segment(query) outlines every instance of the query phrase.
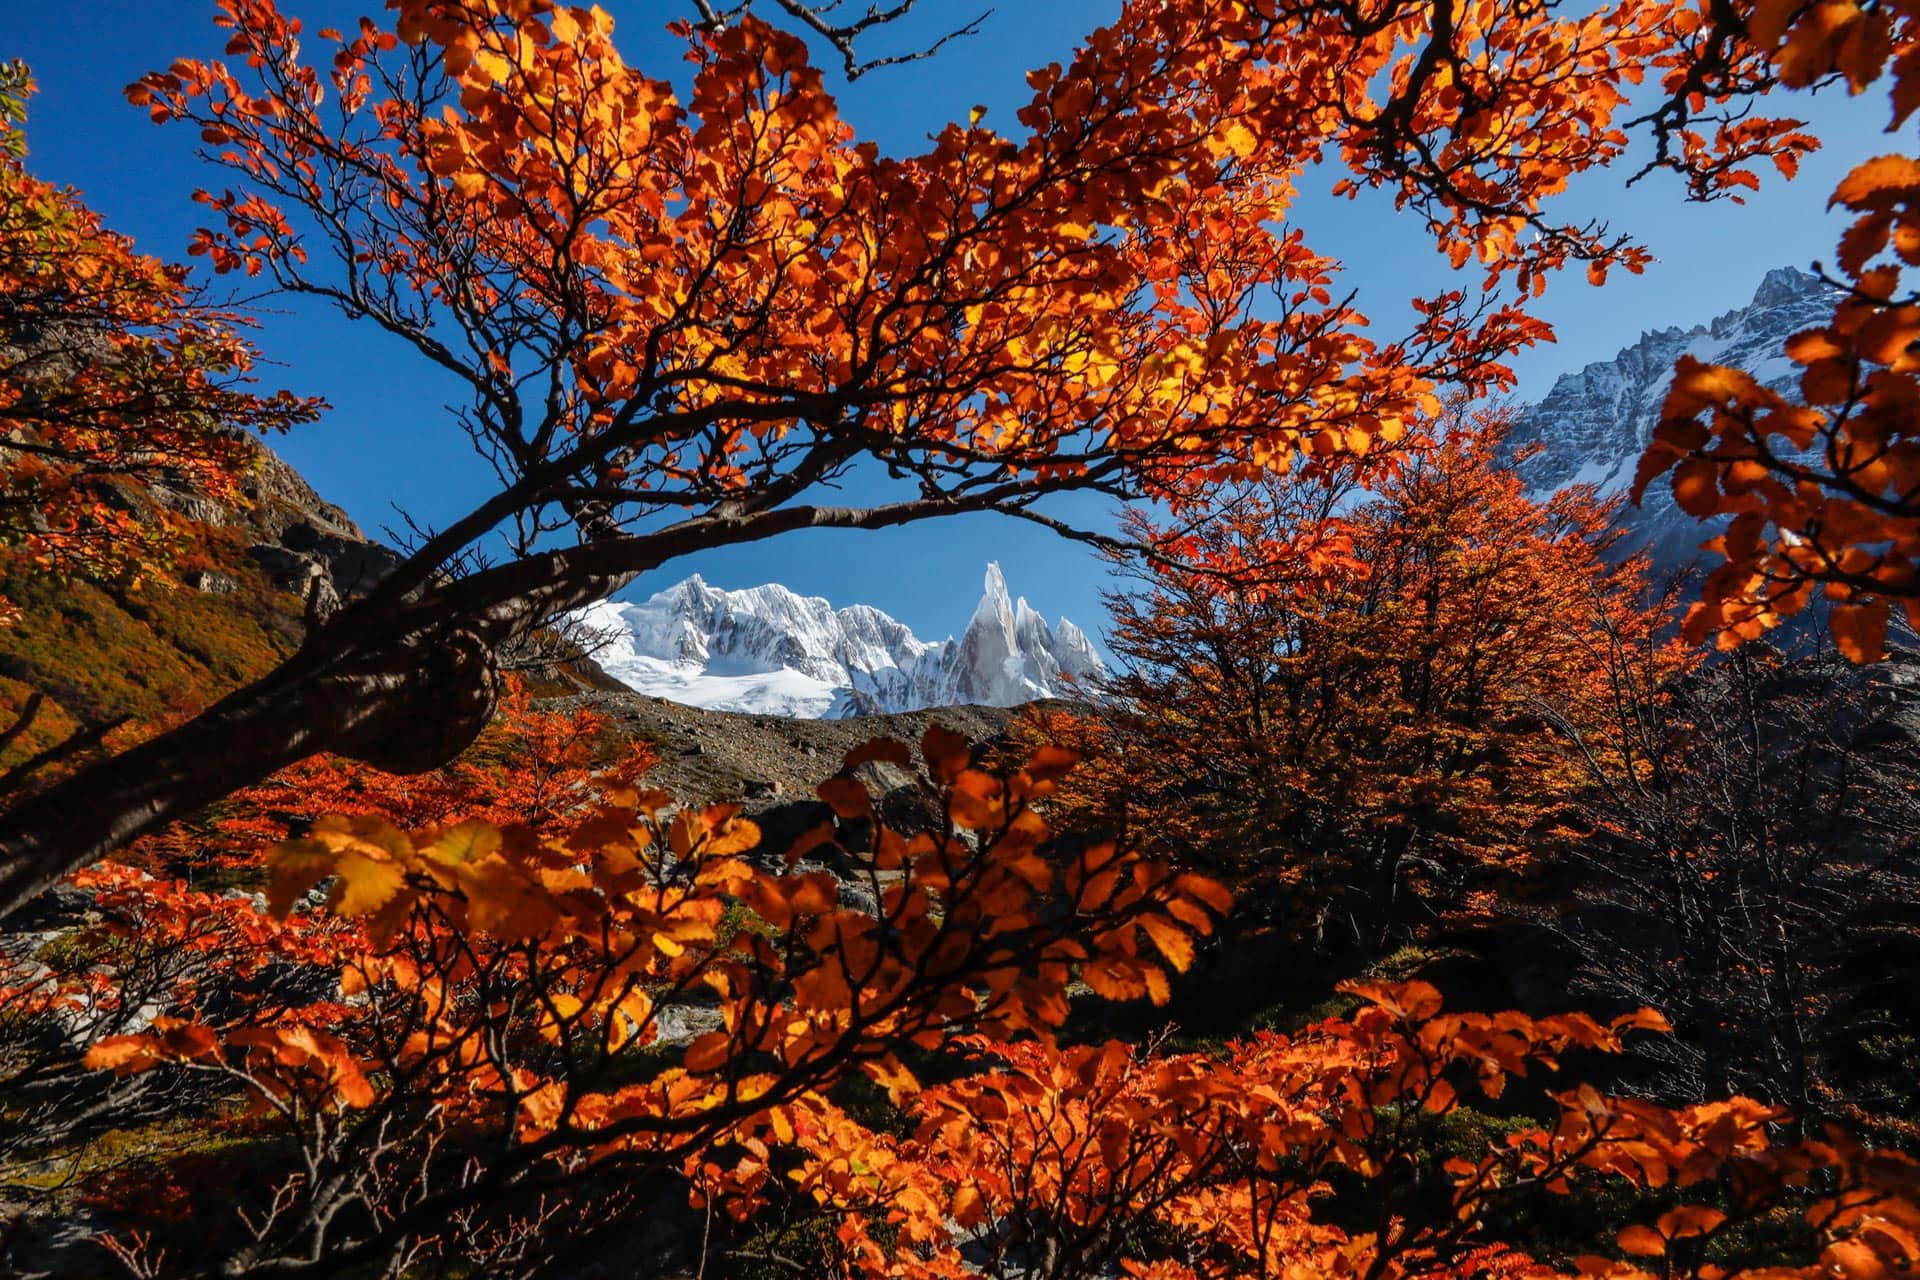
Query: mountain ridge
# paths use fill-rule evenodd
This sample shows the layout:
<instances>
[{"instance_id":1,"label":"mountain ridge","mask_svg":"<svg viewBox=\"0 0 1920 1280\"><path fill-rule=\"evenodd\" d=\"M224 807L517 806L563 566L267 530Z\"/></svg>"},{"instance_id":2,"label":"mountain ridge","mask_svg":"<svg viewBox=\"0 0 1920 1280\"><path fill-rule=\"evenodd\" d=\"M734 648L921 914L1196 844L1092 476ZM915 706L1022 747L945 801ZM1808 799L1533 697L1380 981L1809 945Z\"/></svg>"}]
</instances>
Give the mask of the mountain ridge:
<instances>
[{"instance_id":1,"label":"mountain ridge","mask_svg":"<svg viewBox=\"0 0 1920 1280\"><path fill-rule=\"evenodd\" d=\"M1798 401L1800 368L1784 355L1784 342L1795 333L1830 321L1835 291L1817 276L1789 266L1766 271L1749 302L1700 323L1646 329L1608 361L1596 361L1559 376L1543 398L1522 408L1507 443L1514 452L1537 444L1539 450L1519 466L1533 490L1543 494L1575 484L1592 484L1602 497L1625 495L1656 425L1680 355L1743 369L1771 389ZM1624 506L1619 521L1628 532L1625 551L1649 550L1656 573L1689 569L1701 556L1700 545L1718 533L1719 525L1700 521L1677 508L1668 484L1650 485L1639 506Z\"/></svg>"},{"instance_id":2,"label":"mountain ridge","mask_svg":"<svg viewBox=\"0 0 1920 1280\"><path fill-rule=\"evenodd\" d=\"M834 719L956 705L1012 706L1042 698L1072 696L1082 682L1106 670L1086 633L1064 617L1053 627L1022 597L1012 598L997 562L986 570L981 598L960 637L927 642L874 605L857 604L835 608L826 598L801 596L778 583L729 590L713 587L697 573L641 601L604 600L572 615L602 669L635 691L714 710Z\"/></svg>"}]
</instances>

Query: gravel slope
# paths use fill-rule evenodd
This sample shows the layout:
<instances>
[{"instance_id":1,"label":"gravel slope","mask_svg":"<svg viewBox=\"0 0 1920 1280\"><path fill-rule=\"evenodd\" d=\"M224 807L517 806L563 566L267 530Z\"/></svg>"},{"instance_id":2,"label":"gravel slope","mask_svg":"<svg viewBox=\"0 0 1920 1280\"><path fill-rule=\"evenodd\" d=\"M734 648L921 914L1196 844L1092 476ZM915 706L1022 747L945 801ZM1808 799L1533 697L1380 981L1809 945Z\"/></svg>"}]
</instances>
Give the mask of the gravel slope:
<instances>
[{"instance_id":1,"label":"gravel slope","mask_svg":"<svg viewBox=\"0 0 1920 1280\"><path fill-rule=\"evenodd\" d=\"M649 742L661 758L648 780L687 802L745 801L751 809L812 799L818 784L836 773L846 752L876 737L895 737L915 745L929 724L935 722L980 744L1003 739L1022 709L964 706L835 720L798 719L707 710L641 694L592 691L541 702L543 707L559 710L588 705L608 717L616 734Z\"/></svg>"}]
</instances>

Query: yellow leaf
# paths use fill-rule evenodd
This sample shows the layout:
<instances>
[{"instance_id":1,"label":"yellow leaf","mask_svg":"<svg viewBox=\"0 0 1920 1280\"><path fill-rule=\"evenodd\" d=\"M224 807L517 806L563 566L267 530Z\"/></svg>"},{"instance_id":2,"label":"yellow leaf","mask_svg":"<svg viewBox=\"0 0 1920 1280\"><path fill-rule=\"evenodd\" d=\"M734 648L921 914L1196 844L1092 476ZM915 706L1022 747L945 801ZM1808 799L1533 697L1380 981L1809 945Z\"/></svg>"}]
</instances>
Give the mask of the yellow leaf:
<instances>
[{"instance_id":1,"label":"yellow leaf","mask_svg":"<svg viewBox=\"0 0 1920 1280\"><path fill-rule=\"evenodd\" d=\"M762 833L758 825L747 819L731 816L735 806L716 806L707 810L706 815L712 832L704 847L704 853L714 857L728 857L754 849L761 843Z\"/></svg>"},{"instance_id":2,"label":"yellow leaf","mask_svg":"<svg viewBox=\"0 0 1920 1280\"><path fill-rule=\"evenodd\" d=\"M404 884L404 870L395 863L354 849L340 855L335 865L338 878L330 895L329 902L336 914L346 917L371 915L392 900Z\"/></svg>"},{"instance_id":3,"label":"yellow leaf","mask_svg":"<svg viewBox=\"0 0 1920 1280\"><path fill-rule=\"evenodd\" d=\"M473 57L473 65L492 81L504 82L509 78L512 68L507 59L492 51L483 49L476 52Z\"/></svg>"},{"instance_id":4,"label":"yellow leaf","mask_svg":"<svg viewBox=\"0 0 1920 1280\"><path fill-rule=\"evenodd\" d=\"M1233 121L1228 124L1221 134L1221 141L1226 151L1234 156L1244 158L1252 154L1258 147L1258 137L1247 125L1239 121Z\"/></svg>"},{"instance_id":5,"label":"yellow leaf","mask_svg":"<svg viewBox=\"0 0 1920 1280\"><path fill-rule=\"evenodd\" d=\"M567 993L555 993L548 997L551 1008L541 1020L540 1035L551 1043L559 1043L563 1036L564 1029L581 1011L583 1004L577 997Z\"/></svg>"},{"instance_id":6,"label":"yellow leaf","mask_svg":"<svg viewBox=\"0 0 1920 1280\"><path fill-rule=\"evenodd\" d=\"M1144 916L1139 922L1142 930L1147 933L1161 953L1176 970L1183 972L1190 966L1194 951L1192 939L1179 926L1164 918L1157 916Z\"/></svg>"},{"instance_id":7,"label":"yellow leaf","mask_svg":"<svg viewBox=\"0 0 1920 1280\"><path fill-rule=\"evenodd\" d=\"M468 864L492 853L501 847L502 841L500 831L491 824L481 821L466 821L446 829L418 851L424 856L439 862L454 865Z\"/></svg>"},{"instance_id":8,"label":"yellow leaf","mask_svg":"<svg viewBox=\"0 0 1920 1280\"><path fill-rule=\"evenodd\" d=\"M1148 965L1144 969L1143 974L1150 1002L1157 1007L1167 1005L1171 996L1170 986L1164 972L1157 966Z\"/></svg>"}]
</instances>

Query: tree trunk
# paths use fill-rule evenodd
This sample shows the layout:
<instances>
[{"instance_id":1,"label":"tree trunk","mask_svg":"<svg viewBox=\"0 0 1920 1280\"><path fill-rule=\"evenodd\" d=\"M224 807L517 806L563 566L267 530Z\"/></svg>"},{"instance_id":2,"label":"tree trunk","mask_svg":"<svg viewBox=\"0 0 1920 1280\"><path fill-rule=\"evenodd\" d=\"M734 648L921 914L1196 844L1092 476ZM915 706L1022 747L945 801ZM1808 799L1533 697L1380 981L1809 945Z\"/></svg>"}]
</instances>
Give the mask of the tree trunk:
<instances>
[{"instance_id":1,"label":"tree trunk","mask_svg":"<svg viewBox=\"0 0 1920 1280\"><path fill-rule=\"evenodd\" d=\"M604 598L647 571L694 551L753 542L803 528L878 529L935 516L994 509L1025 490L1010 484L959 501L940 495L869 508L799 506L697 516L660 529L532 555L455 580L429 583L440 558L418 554L371 594L331 618L287 664L228 696L193 720L120 755L93 764L0 815L0 918L9 914L68 872L96 861L135 839L318 752L334 752L394 773L420 773L451 761L481 733L495 708L498 651L567 611Z\"/></svg>"},{"instance_id":2,"label":"tree trunk","mask_svg":"<svg viewBox=\"0 0 1920 1280\"><path fill-rule=\"evenodd\" d=\"M0 917L9 914L66 874L316 752L333 751L392 772L420 772L447 762L473 741L492 714L496 689L490 646L470 631L451 630L410 635L370 653L356 645L317 661L303 654L222 700L193 720L110 759L91 765L0 816Z\"/></svg>"}]
</instances>

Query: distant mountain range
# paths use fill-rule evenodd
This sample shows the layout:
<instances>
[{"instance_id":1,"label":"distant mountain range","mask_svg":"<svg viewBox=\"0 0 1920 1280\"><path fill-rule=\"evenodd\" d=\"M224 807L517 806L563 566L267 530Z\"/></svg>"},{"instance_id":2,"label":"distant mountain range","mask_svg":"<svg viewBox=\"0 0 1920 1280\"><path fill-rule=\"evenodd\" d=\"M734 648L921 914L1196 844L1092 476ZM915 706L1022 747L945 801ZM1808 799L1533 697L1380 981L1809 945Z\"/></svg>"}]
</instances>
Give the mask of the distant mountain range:
<instances>
[{"instance_id":1,"label":"distant mountain range","mask_svg":"<svg viewBox=\"0 0 1920 1280\"><path fill-rule=\"evenodd\" d=\"M808 718L836 718L961 704L1006 707L1045 697L1075 696L1078 682L1105 672L1089 637L1066 619L1053 628L1023 599L1011 600L999 565L990 565L981 601L961 637L929 643L877 608L859 604L840 608L777 584L723 591L694 576L641 602L604 601L575 615L602 642L593 657L610 676L643 693L711 709ZM1785 339L1830 317L1833 291L1815 276L1791 267L1767 272L1749 304L1699 325L1648 330L1614 358L1559 377L1545 398L1523 409L1509 445L1541 447L1521 468L1537 493L1588 482L1604 496L1625 493L1655 425L1680 355L1742 368L1776 391L1797 395L1798 368L1783 355ZM1675 507L1670 489L1662 482L1622 513L1630 549L1649 548L1658 572L1683 570L1701 557L1699 546L1716 532Z\"/></svg>"},{"instance_id":2,"label":"distant mountain range","mask_svg":"<svg viewBox=\"0 0 1920 1280\"><path fill-rule=\"evenodd\" d=\"M836 609L824 598L803 597L776 583L731 591L715 588L696 575L639 602L603 601L574 615L597 640L592 657L609 675L642 693L710 709L812 718L890 713L961 704L1007 707L1041 698L1074 696L1075 682L1104 673L1104 666L1086 634L1065 618L1053 627L1023 599L1011 600L1000 566L991 563L986 571L983 595L961 637L928 642L876 607L858 604Z\"/></svg>"},{"instance_id":3,"label":"distant mountain range","mask_svg":"<svg viewBox=\"0 0 1920 1280\"><path fill-rule=\"evenodd\" d=\"M1775 390L1797 400L1800 369L1783 354L1787 337L1830 320L1835 293L1816 276L1789 267L1767 271L1749 304L1691 328L1671 327L1647 331L1614 358L1559 377L1545 398L1525 410L1509 442L1514 449L1537 442L1542 449L1521 468L1536 491L1549 491L1578 483L1592 483L1605 496L1626 493L1655 425L1681 354L1741 369ZM1639 508L1627 507L1620 520L1630 531L1629 548L1649 548L1657 571L1681 570L1702 556L1699 546L1718 531L1675 507L1670 485L1663 479L1650 486Z\"/></svg>"}]
</instances>

